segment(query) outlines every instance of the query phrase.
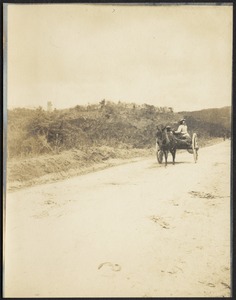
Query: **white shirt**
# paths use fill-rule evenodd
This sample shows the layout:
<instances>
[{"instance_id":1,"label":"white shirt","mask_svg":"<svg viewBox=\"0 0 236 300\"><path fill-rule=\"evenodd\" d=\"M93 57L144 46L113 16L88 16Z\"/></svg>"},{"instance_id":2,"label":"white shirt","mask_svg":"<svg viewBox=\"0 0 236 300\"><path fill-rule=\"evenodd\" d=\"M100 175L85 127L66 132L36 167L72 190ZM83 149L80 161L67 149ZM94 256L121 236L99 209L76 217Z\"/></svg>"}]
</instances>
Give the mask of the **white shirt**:
<instances>
[{"instance_id":1,"label":"white shirt","mask_svg":"<svg viewBox=\"0 0 236 300\"><path fill-rule=\"evenodd\" d=\"M187 125L183 124L181 124L180 126L179 124L178 130L174 132L179 133L181 133L183 137L190 137L190 136L187 130Z\"/></svg>"}]
</instances>

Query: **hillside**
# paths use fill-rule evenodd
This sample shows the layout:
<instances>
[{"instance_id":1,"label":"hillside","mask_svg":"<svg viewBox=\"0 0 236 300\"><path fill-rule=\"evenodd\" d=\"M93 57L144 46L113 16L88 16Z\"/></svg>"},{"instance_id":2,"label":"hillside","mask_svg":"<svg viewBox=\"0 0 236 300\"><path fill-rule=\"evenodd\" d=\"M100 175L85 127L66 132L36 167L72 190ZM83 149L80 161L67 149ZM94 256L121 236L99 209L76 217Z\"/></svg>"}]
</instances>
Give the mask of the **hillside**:
<instances>
[{"instance_id":1,"label":"hillside","mask_svg":"<svg viewBox=\"0 0 236 300\"><path fill-rule=\"evenodd\" d=\"M187 112L181 112L181 114L189 115L190 117L190 115L197 120L201 121L215 124L219 124L223 125L226 129L230 130L231 126L231 107L227 106L228 107L218 108L214 108L201 110L197 111Z\"/></svg>"},{"instance_id":2,"label":"hillside","mask_svg":"<svg viewBox=\"0 0 236 300\"><path fill-rule=\"evenodd\" d=\"M69 150L74 148L83 150L89 147L96 146L105 146L115 147L120 146L143 149L153 147L155 139L156 126L161 124L166 125L170 125L177 130L179 118L185 117L188 125L189 133L197 132L200 138L207 139L213 137L221 137L225 134L230 135L231 111L230 107L226 107L219 109L207 109L199 111L175 113L171 108L166 109L145 104L139 106L134 104L120 103L116 104L110 101L106 102L103 100L99 104L90 106L77 106L73 108L48 112L40 108L33 110L21 108L8 111L8 158L35 156L46 153L58 153L65 150Z\"/></svg>"},{"instance_id":3,"label":"hillside","mask_svg":"<svg viewBox=\"0 0 236 300\"><path fill-rule=\"evenodd\" d=\"M37 178L55 173L54 179L62 178L82 173L94 169L95 164L101 168L114 164L111 160L141 157L152 154L155 158L155 134L157 125L169 125L177 129L179 119L185 117L187 122L190 133L197 131L200 148L215 138L221 138L225 133L230 134L229 125L229 108L217 109L218 121L213 116L215 112L211 110L206 110L191 112L174 113L172 108L161 108L146 104L140 105L125 103L115 103L103 100L99 104L90 106L82 106L49 112L44 110L40 107L36 109L19 108L8 111L8 128L7 132L8 150L8 182L18 182L14 186L25 185L26 181L35 183Z\"/></svg>"},{"instance_id":4,"label":"hillside","mask_svg":"<svg viewBox=\"0 0 236 300\"><path fill-rule=\"evenodd\" d=\"M128 104L107 102L107 103L90 106L77 106L73 108L62 110L55 110L51 112L44 111L41 107L35 110L25 109L16 109L8 111L8 154L9 158L20 156L32 156L47 153L58 152L75 148L83 150L88 147L105 145L115 147L122 145L134 148L148 148L152 147L155 139L155 134L156 126L161 123L172 122L178 122L179 116L171 111L162 111L158 108L150 105L137 106Z\"/></svg>"},{"instance_id":5,"label":"hillside","mask_svg":"<svg viewBox=\"0 0 236 300\"><path fill-rule=\"evenodd\" d=\"M211 135L215 135L219 131L221 135L225 133L229 136L231 129L231 107L227 106L229 107L205 109L197 111L187 112L180 112L180 114L185 116L192 126L198 126L198 124L203 124L204 126L205 131L207 130Z\"/></svg>"}]
</instances>

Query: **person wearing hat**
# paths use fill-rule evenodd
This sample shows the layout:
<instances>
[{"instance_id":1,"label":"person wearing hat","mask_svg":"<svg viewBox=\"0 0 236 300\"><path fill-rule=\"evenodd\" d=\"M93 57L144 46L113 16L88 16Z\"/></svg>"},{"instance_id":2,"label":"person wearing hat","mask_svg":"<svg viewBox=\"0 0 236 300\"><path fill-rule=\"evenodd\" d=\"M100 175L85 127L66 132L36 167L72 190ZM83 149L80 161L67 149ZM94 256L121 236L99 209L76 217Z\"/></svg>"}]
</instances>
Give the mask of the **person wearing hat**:
<instances>
[{"instance_id":1,"label":"person wearing hat","mask_svg":"<svg viewBox=\"0 0 236 300\"><path fill-rule=\"evenodd\" d=\"M180 123L179 127L178 127L177 131L174 131L175 134L179 134L180 138L184 139L191 142L191 138L187 130L186 120L185 119L181 119L179 123Z\"/></svg>"}]
</instances>

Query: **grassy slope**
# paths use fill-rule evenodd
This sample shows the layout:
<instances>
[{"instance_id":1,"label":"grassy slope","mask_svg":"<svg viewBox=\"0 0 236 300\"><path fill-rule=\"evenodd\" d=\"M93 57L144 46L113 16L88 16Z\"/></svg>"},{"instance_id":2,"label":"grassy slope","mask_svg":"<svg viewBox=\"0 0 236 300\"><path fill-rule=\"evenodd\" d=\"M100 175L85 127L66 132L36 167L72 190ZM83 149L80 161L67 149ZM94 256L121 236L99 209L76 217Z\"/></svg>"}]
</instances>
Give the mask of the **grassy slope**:
<instances>
[{"instance_id":1,"label":"grassy slope","mask_svg":"<svg viewBox=\"0 0 236 300\"><path fill-rule=\"evenodd\" d=\"M115 165L131 161L136 158L146 157L154 154L153 149L130 149L118 148L114 149L113 147L102 146L86 150L88 151L83 151L76 149L70 150L54 155L46 154L48 155L42 155L26 159L19 159L8 161L7 186L8 190L12 190L40 183L47 183L83 174L93 171L103 169Z\"/></svg>"},{"instance_id":2,"label":"grassy slope","mask_svg":"<svg viewBox=\"0 0 236 300\"><path fill-rule=\"evenodd\" d=\"M136 157L138 159L148 157L153 157L153 160L156 161L155 146L149 149L115 148L104 146L91 149L85 152L75 149L67 151L63 151L62 153L54 155L41 155L41 156L24 159L19 160L19 159L8 161L8 170L7 187L9 191L37 184L48 183L80 175L124 163L133 161ZM199 142L200 148L217 143L222 142L222 138L216 138Z\"/></svg>"}]
</instances>

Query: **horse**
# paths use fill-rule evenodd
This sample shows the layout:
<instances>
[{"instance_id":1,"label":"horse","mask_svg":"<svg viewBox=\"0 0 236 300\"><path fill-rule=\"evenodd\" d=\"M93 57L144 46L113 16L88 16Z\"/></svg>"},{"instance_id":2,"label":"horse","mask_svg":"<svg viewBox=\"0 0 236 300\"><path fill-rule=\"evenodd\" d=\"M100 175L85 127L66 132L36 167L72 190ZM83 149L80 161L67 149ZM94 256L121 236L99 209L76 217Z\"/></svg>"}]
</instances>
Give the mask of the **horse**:
<instances>
[{"instance_id":1,"label":"horse","mask_svg":"<svg viewBox=\"0 0 236 300\"><path fill-rule=\"evenodd\" d=\"M162 151L163 151L165 159L165 168L167 165L168 153L170 152L172 155L172 163L174 166L175 162L175 159L177 146L177 142L173 135L172 131L166 129L168 129L167 127L163 127L161 130L158 126L157 128L156 137L156 141Z\"/></svg>"}]
</instances>

